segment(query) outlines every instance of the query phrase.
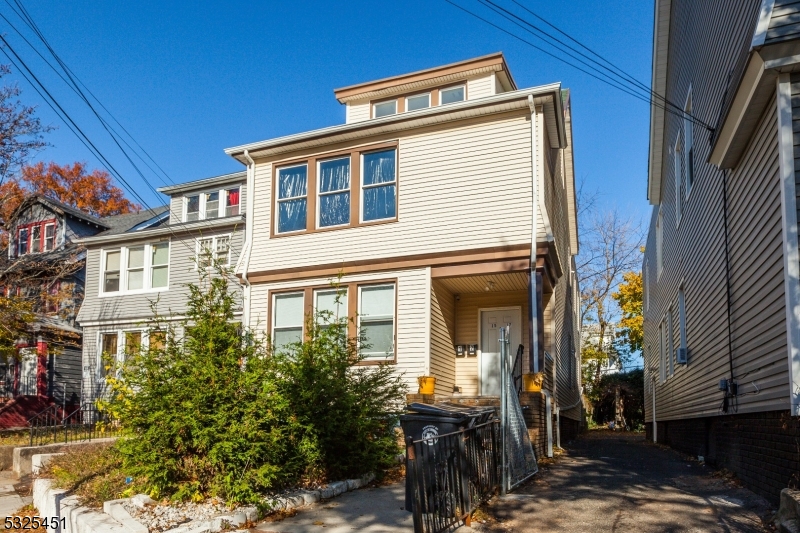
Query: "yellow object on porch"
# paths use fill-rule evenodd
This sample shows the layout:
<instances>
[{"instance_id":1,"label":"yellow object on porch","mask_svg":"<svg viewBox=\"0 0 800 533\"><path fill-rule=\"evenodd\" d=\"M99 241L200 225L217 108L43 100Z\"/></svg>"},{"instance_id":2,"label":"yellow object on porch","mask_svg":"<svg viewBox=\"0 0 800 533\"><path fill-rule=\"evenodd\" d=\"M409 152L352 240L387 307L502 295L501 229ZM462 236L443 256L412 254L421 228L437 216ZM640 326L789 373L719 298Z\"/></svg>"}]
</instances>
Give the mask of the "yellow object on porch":
<instances>
[{"instance_id":1,"label":"yellow object on porch","mask_svg":"<svg viewBox=\"0 0 800 533\"><path fill-rule=\"evenodd\" d=\"M435 384L436 378L432 376L418 376L419 389L418 394L434 394L435 388Z\"/></svg>"},{"instance_id":2,"label":"yellow object on porch","mask_svg":"<svg viewBox=\"0 0 800 533\"><path fill-rule=\"evenodd\" d=\"M524 391L529 392L541 392L544 376L542 372L536 373L528 373L523 375L523 387Z\"/></svg>"}]
</instances>

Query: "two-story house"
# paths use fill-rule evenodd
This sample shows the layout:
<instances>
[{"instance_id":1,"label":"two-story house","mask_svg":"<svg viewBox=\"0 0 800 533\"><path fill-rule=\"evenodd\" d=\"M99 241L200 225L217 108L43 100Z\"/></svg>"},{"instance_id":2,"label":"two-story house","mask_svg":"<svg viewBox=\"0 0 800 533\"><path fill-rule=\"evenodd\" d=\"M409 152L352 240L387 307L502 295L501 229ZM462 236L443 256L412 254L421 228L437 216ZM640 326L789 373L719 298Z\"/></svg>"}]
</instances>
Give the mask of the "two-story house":
<instances>
[{"instance_id":1,"label":"two-story house","mask_svg":"<svg viewBox=\"0 0 800 533\"><path fill-rule=\"evenodd\" d=\"M155 340L160 334L151 324L155 310L165 320L179 320L185 318L189 283L197 283L201 276L200 269L209 268L212 261L222 266L234 267L239 257L244 239L245 172L239 172L166 187L158 190L170 197L169 206L149 211L143 216L120 216L112 228L79 241L86 250L88 266L85 287L85 297L77 319L83 330L83 401L92 401L104 392L106 357L121 359L127 354ZM240 288L234 277L233 286Z\"/></svg>"},{"instance_id":2,"label":"two-story house","mask_svg":"<svg viewBox=\"0 0 800 533\"><path fill-rule=\"evenodd\" d=\"M656 1L652 81L656 95L651 111L648 197L653 207L644 263L644 335L646 414L649 437L733 471L747 486L777 503L780 490L794 480L800 466L796 444L800 398L800 263L798 252L798 212L800 136L800 3L793 0L730 0L726 2L662 0Z\"/></svg>"},{"instance_id":3,"label":"two-story house","mask_svg":"<svg viewBox=\"0 0 800 533\"><path fill-rule=\"evenodd\" d=\"M29 301L35 314L28 337L19 339L17 357L10 357L2 363L2 393L7 397L34 395L50 397L60 404L76 405L80 397L80 357L83 332L76 323L76 316L84 294L86 250L77 242L83 237L107 230L112 226L107 220L100 219L46 196L34 195L26 199L5 223L10 245L0 260L0 289L8 296L12 295Z\"/></svg>"},{"instance_id":4,"label":"two-story house","mask_svg":"<svg viewBox=\"0 0 800 533\"><path fill-rule=\"evenodd\" d=\"M268 335L277 346L303 338L306 318L317 309L353 317L370 345L363 364L391 363L415 392L419 376L434 376L436 397L496 397L500 393L499 327L510 325L513 351L523 345L523 372L545 372L544 398L538 394L532 419L545 420L536 442L541 454L559 413L564 434L574 434L580 426L579 303L574 257L578 250L569 94L559 83L519 90L501 53L338 89L334 96L346 107L344 124L234 147L225 152L247 166L248 207L244 250L236 272L245 286L244 321ZM335 306L332 283L340 273L345 298Z\"/></svg>"}]
</instances>

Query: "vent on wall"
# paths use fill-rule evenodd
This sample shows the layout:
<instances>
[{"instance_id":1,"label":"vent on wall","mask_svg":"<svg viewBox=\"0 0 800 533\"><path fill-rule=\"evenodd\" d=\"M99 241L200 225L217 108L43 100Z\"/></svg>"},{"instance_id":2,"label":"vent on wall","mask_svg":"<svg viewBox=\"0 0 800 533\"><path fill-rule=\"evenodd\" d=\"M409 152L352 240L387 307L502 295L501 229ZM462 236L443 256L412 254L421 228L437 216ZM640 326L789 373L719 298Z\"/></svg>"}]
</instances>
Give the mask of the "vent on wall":
<instances>
[{"instance_id":1,"label":"vent on wall","mask_svg":"<svg viewBox=\"0 0 800 533\"><path fill-rule=\"evenodd\" d=\"M678 364L687 364L687 349L685 348L678 348L676 351L676 360Z\"/></svg>"}]
</instances>

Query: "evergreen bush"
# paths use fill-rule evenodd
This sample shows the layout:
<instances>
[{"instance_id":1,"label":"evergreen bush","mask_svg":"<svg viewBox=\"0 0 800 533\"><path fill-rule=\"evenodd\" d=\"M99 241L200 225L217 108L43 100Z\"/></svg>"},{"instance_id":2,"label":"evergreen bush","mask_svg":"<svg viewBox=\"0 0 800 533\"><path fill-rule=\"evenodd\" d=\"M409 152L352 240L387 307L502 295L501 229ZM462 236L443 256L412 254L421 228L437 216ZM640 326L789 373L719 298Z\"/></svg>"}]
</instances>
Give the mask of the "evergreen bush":
<instances>
[{"instance_id":1,"label":"evergreen bush","mask_svg":"<svg viewBox=\"0 0 800 533\"><path fill-rule=\"evenodd\" d=\"M398 452L394 431L405 391L400 377L388 365L360 366L363 338L348 338L348 319L335 320L325 313L307 319L306 339L277 351L250 331L243 331L233 316L239 300L223 276L202 274L201 282L190 285L186 319L174 323L155 315L152 328L162 331L163 342L151 342L148 347L127 355L126 361L108 373L109 392L99 405L121 424L124 435L116 446L122 457L123 469L154 496L184 500L218 496L230 502L255 502L266 492L298 483L355 477L388 466Z\"/></svg>"}]
</instances>

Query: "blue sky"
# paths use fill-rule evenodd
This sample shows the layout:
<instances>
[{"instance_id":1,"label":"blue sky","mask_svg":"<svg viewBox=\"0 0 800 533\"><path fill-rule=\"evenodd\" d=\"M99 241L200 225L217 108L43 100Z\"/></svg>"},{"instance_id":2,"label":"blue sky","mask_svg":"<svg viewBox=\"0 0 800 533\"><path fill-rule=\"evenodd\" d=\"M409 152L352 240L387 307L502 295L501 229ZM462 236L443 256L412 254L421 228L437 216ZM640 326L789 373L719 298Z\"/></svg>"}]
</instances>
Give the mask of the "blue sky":
<instances>
[{"instance_id":1,"label":"blue sky","mask_svg":"<svg viewBox=\"0 0 800 533\"><path fill-rule=\"evenodd\" d=\"M503 50L519 88L560 81L572 90L576 173L591 188L603 191L602 203L615 205L637 217L649 212L645 192L649 114L647 105L537 51L467 15L442 0L301 2L150 2L146 3L54 1L25 3L28 10L61 57L176 183L238 170L243 167L223 153L223 148L344 122L344 108L332 97L334 88L452 62ZM523 0L526 5L649 85L653 6L651 1L621 1L579 0L567 3ZM89 111L4 22L0 22L9 41L71 115L151 206L164 202L148 190ZM47 136L52 145L39 158L63 163L80 160L101 166L16 72L9 77L20 81L24 102L37 105L43 121L59 128ZM488 13L473 0L456 0L473 10ZM5 3L0 11L21 27ZM163 184L149 174L154 186Z\"/></svg>"}]
</instances>

